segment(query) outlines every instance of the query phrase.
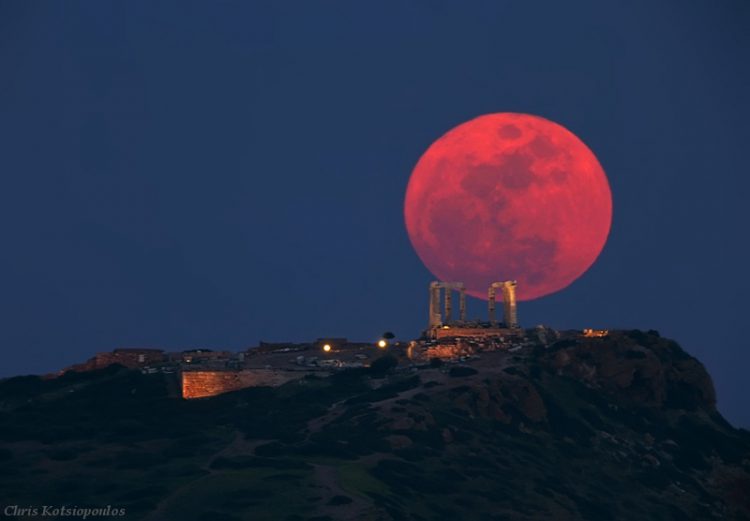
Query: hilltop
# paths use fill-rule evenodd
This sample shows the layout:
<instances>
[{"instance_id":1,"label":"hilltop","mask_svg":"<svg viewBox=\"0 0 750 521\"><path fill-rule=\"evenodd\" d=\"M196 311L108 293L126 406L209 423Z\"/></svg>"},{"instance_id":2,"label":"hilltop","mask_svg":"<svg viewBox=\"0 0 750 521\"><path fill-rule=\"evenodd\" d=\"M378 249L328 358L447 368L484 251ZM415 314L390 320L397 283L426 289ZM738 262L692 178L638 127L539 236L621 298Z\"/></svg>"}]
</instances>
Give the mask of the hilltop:
<instances>
[{"instance_id":1,"label":"hilltop","mask_svg":"<svg viewBox=\"0 0 750 521\"><path fill-rule=\"evenodd\" d=\"M325 378L311 375L275 388L251 388L190 402L180 398L176 374L145 374L116 365L87 372L69 372L58 378L18 377L0 381L0 499L3 505L44 505L112 506L126 509L126 519L237 520L285 520L366 519L376 520L677 519L750 519L750 433L729 425L716 410L713 383L702 365L673 342L653 332L627 331L596 339L565 339L549 346L487 353L460 364L433 363L420 369L392 367L395 360L387 356L365 368L350 369Z\"/></svg>"}]
</instances>

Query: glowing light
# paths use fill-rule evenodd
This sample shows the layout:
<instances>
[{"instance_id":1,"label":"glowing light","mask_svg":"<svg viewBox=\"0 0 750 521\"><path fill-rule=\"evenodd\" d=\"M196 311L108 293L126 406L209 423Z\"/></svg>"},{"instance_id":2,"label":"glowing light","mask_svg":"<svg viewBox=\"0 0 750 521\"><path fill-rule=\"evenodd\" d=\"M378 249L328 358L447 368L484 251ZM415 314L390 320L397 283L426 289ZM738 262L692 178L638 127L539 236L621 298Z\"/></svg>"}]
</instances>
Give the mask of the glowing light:
<instances>
[{"instance_id":1,"label":"glowing light","mask_svg":"<svg viewBox=\"0 0 750 521\"><path fill-rule=\"evenodd\" d=\"M323 346L323 350L326 352L330 352L332 348L330 344L326 344Z\"/></svg>"},{"instance_id":2,"label":"glowing light","mask_svg":"<svg viewBox=\"0 0 750 521\"><path fill-rule=\"evenodd\" d=\"M383 348L385 348L387 345L387 341L383 339L382 339L377 343L378 347Z\"/></svg>"}]
</instances>

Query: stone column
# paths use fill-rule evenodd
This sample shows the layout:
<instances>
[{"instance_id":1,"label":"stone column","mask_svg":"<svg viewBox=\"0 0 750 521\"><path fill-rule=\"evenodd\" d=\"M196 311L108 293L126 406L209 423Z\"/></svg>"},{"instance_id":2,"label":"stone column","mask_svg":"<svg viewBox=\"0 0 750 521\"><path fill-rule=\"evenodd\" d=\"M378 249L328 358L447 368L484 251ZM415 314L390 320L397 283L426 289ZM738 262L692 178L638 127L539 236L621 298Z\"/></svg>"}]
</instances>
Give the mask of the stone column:
<instances>
[{"instance_id":1,"label":"stone column","mask_svg":"<svg viewBox=\"0 0 750 521\"><path fill-rule=\"evenodd\" d=\"M447 284L444 288L445 310L445 316L443 320L445 324L450 324L452 320L452 288Z\"/></svg>"},{"instance_id":2,"label":"stone column","mask_svg":"<svg viewBox=\"0 0 750 521\"><path fill-rule=\"evenodd\" d=\"M516 296L516 291L517 281L508 281L503 284L504 314L504 320L506 324L506 327L513 328L518 328Z\"/></svg>"},{"instance_id":3,"label":"stone column","mask_svg":"<svg viewBox=\"0 0 750 521\"><path fill-rule=\"evenodd\" d=\"M496 292L494 284L491 284L488 290L488 320L492 326L496 325L495 307L496 301Z\"/></svg>"},{"instance_id":4,"label":"stone column","mask_svg":"<svg viewBox=\"0 0 750 521\"><path fill-rule=\"evenodd\" d=\"M440 290L437 282L431 282L429 290L429 327L431 328L437 326L439 321L440 309L439 294Z\"/></svg>"}]
</instances>

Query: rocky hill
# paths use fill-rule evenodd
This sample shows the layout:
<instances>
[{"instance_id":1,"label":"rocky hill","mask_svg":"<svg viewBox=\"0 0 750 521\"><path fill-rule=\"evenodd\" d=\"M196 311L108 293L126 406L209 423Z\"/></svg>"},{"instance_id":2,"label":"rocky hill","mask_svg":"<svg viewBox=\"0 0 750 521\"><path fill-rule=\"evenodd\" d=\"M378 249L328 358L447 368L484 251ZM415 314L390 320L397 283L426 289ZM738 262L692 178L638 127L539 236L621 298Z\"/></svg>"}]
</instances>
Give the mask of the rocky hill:
<instances>
[{"instance_id":1,"label":"rocky hill","mask_svg":"<svg viewBox=\"0 0 750 521\"><path fill-rule=\"evenodd\" d=\"M126 508L126 519L157 520L460 520L750 519L750 432L733 428L716 412L713 385L703 366L673 342L650 332L629 331L598 339L567 339L545 348L489 353L459 366L436 363L423 369L391 368L388 358L368 369L346 371L329 378L308 378L276 388L252 388L200 401L181 401L174 375L144 374L117 366L85 373L69 373L53 381L24 376L0 382L0 505L65 505Z\"/></svg>"}]
</instances>

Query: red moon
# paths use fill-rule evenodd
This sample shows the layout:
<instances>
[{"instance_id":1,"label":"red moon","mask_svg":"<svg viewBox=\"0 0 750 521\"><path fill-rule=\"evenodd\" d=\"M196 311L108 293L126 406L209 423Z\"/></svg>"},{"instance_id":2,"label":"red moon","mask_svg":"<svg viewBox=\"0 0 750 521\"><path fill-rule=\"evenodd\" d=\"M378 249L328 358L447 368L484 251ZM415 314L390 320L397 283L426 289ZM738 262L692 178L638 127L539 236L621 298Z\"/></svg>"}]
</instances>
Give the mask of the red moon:
<instances>
[{"instance_id":1,"label":"red moon","mask_svg":"<svg viewBox=\"0 0 750 521\"><path fill-rule=\"evenodd\" d=\"M455 127L432 144L418 161L408 184L405 201L405 222L410 239L417 253L428 269L441 281L464 281L469 294L486 300L488 286L495 281L518 280L518 300L532 300L561 290L581 276L595 261L605 244L612 221L612 197L606 175L594 154L581 140L561 125L537 116L517 113L496 113L481 116Z\"/></svg>"}]
</instances>

